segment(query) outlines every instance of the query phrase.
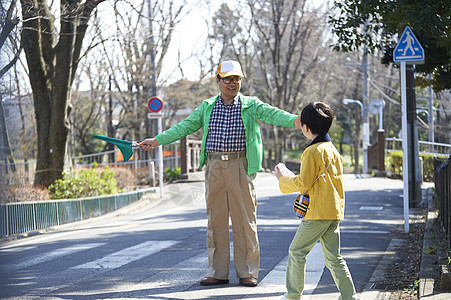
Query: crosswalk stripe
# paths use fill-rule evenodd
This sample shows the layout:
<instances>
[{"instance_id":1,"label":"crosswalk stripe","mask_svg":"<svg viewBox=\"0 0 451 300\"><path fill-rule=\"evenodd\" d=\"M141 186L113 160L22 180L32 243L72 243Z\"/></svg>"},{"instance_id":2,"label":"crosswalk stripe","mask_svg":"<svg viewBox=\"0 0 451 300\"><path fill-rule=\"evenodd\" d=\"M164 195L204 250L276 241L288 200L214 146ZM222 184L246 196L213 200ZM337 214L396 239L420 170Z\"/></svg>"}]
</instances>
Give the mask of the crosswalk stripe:
<instances>
[{"instance_id":1,"label":"crosswalk stripe","mask_svg":"<svg viewBox=\"0 0 451 300\"><path fill-rule=\"evenodd\" d=\"M176 278L180 275L174 276L181 266L177 265L166 275L170 275L171 281L140 283L143 285L138 287L134 286L132 290L148 290L154 288L161 287L165 282L166 291L158 294L152 294L152 297L159 297L166 299L208 299L212 298L225 299L231 299L235 296L240 299L244 293L248 293L249 288L235 285L212 287L208 289L193 289L174 291L174 284L177 285ZM246 297L246 299L258 300L269 299L274 299L275 295L283 295L286 290L285 284L286 268L288 257L287 255L283 260L278 263L261 281L257 287L252 288L252 293L257 297ZM322 253L321 244L317 243L307 256L305 282L305 287L302 299L309 299L319 283L325 267L325 263ZM191 266L195 260L203 261L202 265L206 268L206 254L201 254L185 263ZM193 276L189 276L183 280L188 284L192 284ZM206 271L198 268L196 274L200 274ZM131 293L132 296L139 298L140 294ZM158 278L161 278L159 273ZM168 276L163 277L168 279Z\"/></svg>"},{"instance_id":2,"label":"crosswalk stripe","mask_svg":"<svg viewBox=\"0 0 451 300\"><path fill-rule=\"evenodd\" d=\"M12 271L21 269L52 260L57 258L75 253L104 245L106 243L91 243L89 244L76 244L72 246L54 250L43 254L36 255L18 263L8 264L0 266L0 268L4 269L8 271Z\"/></svg>"},{"instance_id":3,"label":"crosswalk stripe","mask_svg":"<svg viewBox=\"0 0 451 300\"><path fill-rule=\"evenodd\" d=\"M101 293L107 293L111 294L111 298L132 299L193 299L185 296L185 292L191 285L197 285L199 281L205 274L208 264L208 259L206 254L203 250L202 253L180 262L168 268L162 268L159 272L136 283L130 283L125 280L103 289ZM98 290L84 291L83 294L86 297L93 295L98 295ZM180 293L183 297L172 297L172 295ZM65 295L65 294L59 291L59 295ZM70 291L67 296L74 294ZM186 293L190 293L188 290Z\"/></svg>"},{"instance_id":4,"label":"crosswalk stripe","mask_svg":"<svg viewBox=\"0 0 451 300\"><path fill-rule=\"evenodd\" d=\"M136 297L149 296L149 290L157 293L151 293L152 297L165 297L180 299L201 299L208 295L210 297L223 297L237 295L242 295L247 288L238 285L220 286L220 288L200 289L191 289L190 286L197 285L200 278L204 276L207 268L207 255L204 251L171 267L163 270L135 284L128 282L117 284L102 292L116 293L126 297ZM121 250L87 263L76 266L70 269L100 269L106 269L117 268L134 261L161 251L180 242L177 241L148 241ZM251 299L273 299L274 295L282 295L286 290L285 286L286 268L288 256L286 256L261 280L259 285L252 290L257 292L258 298L248 298ZM303 299L309 299L316 288L322 276L325 266L320 243L317 243L307 256L305 286ZM80 244L56 250L40 256L32 258L15 266L19 268L51 260L51 259L76 252L104 245L104 243L95 243L91 244ZM233 264L233 243L231 243L231 259ZM55 289L55 281L48 292ZM93 290L92 293L98 293L98 290Z\"/></svg>"},{"instance_id":5,"label":"crosswalk stripe","mask_svg":"<svg viewBox=\"0 0 451 300\"><path fill-rule=\"evenodd\" d=\"M87 269L110 268L118 268L124 265L161 251L178 243L177 241L148 241L143 243L130 247L124 249L120 251L116 252L97 260L73 267L75 269Z\"/></svg>"}]
</instances>

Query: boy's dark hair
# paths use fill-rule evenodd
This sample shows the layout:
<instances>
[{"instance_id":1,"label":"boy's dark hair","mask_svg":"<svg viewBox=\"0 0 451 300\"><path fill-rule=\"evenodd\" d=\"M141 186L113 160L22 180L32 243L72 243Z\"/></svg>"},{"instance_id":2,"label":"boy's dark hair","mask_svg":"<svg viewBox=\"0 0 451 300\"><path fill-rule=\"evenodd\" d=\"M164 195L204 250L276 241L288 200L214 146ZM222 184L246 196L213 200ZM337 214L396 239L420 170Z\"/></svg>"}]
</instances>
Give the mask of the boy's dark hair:
<instances>
[{"instance_id":1,"label":"boy's dark hair","mask_svg":"<svg viewBox=\"0 0 451 300\"><path fill-rule=\"evenodd\" d=\"M313 134L327 134L329 130L333 120L333 113L330 107L326 104L322 102L313 102L306 105L303 109L301 115L301 125L307 125Z\"/></svg>"}]
</instances>

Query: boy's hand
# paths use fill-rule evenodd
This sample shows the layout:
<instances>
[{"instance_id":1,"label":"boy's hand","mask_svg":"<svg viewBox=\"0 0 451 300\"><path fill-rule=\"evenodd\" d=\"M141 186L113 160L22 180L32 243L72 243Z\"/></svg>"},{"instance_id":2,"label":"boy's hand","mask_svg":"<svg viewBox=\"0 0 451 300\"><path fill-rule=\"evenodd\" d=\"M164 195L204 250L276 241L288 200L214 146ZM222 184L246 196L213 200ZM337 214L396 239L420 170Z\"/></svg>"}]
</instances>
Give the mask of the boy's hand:
<instances>
[{"instance_id":1,"label":"boy's hand","mask_svg":"<svg viewBox=\"0 0 451 300\"><path fill-rule=\"evenodd\" d=\"M139 144L139 147L142 149L146 151L150 151L155 149L159 144L158 140L155 138L148 138L150 139L146 139Z\"/></svg>"},{"instance_id":2,"label":"boy's hand","mask_svg":"<svg viewBox=\"0 0 451 300\"><path fill-rule=\"evenodd\" d=\"M281 171L280 170L280 169L276 164L275 169L275 175L279 181L280 177L281 177L283 176Z\"/></svg>"},{"instance_id":3,"label":"boy's hand","mask_svg":"<svg viewBox=\"0 0 451 300\"><path fill-rule=\"evenodd\" d=\"M278 179L280 179L280 177L285 176L291 177L295 177L295 174L288 169L283 163L280 163L275 166L275 174Z\"/></svg>"}]
</instances>

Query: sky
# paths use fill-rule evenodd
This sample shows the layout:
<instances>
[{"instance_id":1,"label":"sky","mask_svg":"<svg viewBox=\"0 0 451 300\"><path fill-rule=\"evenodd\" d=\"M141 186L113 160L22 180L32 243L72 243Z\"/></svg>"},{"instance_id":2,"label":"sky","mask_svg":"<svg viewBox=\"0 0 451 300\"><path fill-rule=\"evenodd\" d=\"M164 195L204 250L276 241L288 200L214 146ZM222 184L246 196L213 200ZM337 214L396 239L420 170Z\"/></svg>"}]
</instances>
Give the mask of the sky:
<instances>
[{"instance_id":1,"label":"sky","mask_svg":"<svg viewBox=\"0 0 451 300\"><path fill-rule=\"evenodd\" d=\"M180 48L182 58L187 58L193 53L199 52L199 45L203 46L208 34L208 29L206 21L211 21L212 16L222 3L227 3L231 9L237 9L242 10L243 4L239 4L247 0L211 1L188 0L188 9L191 9L188 15L186 15L181 23L174 30L172 43L164 62L164 68L162 76L166 77L176 66L178 51ZM198 65L197 56L187 60L183 65L186 79L194 80L198 80L200 71ZM318 7L330 0L307 0L309 7ZM179 80L181 75L179 71L173 77L172 81Z\"/></svg>"},{"instance_id":2,"label":"sky","mask_svg":"<svg viewBox=\"0 0 451 300\"><path fill-rule=\"evenodd\" d=\"M174 30L171 45L164 61L164 68L162 76L164 77L168 76L173 69L177 67L178 51L180 50L182 60L188 59L184 64L184 74L187 79L197 80L199 76L199 69L196 57L190 58L191 53L197 53L201 50L199 46L203 46L208 34L208 28L206 22L211 16L220 4L219 1L205 1L200 5L195 5L200 2L197 0L189 0L189 5L190 12L185 16L180 24L178 24ZM176 72L174 80L179 79L180 72Z\"/></svg>"}]
</instances>

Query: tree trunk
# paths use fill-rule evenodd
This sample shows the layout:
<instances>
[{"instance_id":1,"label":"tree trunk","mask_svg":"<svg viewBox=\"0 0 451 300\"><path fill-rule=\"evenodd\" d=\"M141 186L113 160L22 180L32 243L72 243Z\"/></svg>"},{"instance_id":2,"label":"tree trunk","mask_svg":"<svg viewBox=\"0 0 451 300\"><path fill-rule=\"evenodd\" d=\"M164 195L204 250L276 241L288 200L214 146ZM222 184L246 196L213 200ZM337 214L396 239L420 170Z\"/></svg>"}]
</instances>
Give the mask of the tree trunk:
<instances>
[{"instance_id":1,"label":"tree trunk","mask_svg":"<svg viewBox=\"0 0 451 300\"><path fill-rule=\"evenodd\" d=\"M54 18L45 0L21 0L24 26L22 33L22 40L29 70L29 76L33 94L37 131L37 158L35 178L34 184L47 187L62 176L68 149L69 116L70 112L69 100L70 90L77 67L81 51L82 41L86 33L87 23L94 8L105 0L88 0L80 4L82 0L74 1L60 0L61 10L59 36L55 36L57 32L53 23Z\"/></svg>"},{"instance_id":2,"label":"tree trunk","mask_svg":"<svg viewBox=\"0 0 451 300\"><path fill-rule=\"evenodd\" d=\"M11 163L12 168L13 172L15 169L14 161L11 149L9 137L7 128L6 119L3 106L3 101L1 98L1 94L0 96L0 133L2 137L2 141L3 147L2 151L0 155L1 160L3 160L7 163ZM6 168L7 171L10 168Z\"/></svg>"}]
</instances>

